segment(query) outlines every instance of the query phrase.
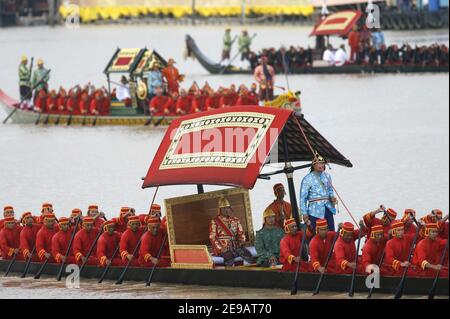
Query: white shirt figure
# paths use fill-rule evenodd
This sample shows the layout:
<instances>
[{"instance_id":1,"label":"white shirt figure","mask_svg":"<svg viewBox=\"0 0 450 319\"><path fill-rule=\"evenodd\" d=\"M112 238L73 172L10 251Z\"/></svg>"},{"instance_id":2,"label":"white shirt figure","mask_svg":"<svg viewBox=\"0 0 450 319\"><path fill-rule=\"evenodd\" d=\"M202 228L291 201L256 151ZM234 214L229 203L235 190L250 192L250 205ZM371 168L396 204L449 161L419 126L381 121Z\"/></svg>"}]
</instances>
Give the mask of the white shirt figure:
<instances>
[{"instance_id":1,"label":"white shirt figure","mask_svg":"<svg viewBox=\"0 0 450 319\"><path fill-rule=\"evenodd\" d=\"M127 83L126 85L122 85L118 87L117 96L117 97L119 101L123 101L128 98L132 98L130 97L129 86Z\"/></svg>"},{"instance_id":2,"label":"white shirt figure","mask_svg":"<svg viewBox=\"0 0 450 319\"><path fill-rule=\"evenodd\" d=\"M336 52L335 57L335 65L338 66L343 66L349 59L349 58L347 54L343 48L339 48Z\"/></svg>"},{"instance_id":3,"label":"white shirt figure","mask_svg":"<svg viewBox=\"0 0 450 319\"><path fill-rule=\"evenodd\" d=\"M335 58L334 53L332 50L327 48L324 52L323 55L323 61L327 62L329 66L333 66L335 62Z\"/></svg>"}]
</instances>

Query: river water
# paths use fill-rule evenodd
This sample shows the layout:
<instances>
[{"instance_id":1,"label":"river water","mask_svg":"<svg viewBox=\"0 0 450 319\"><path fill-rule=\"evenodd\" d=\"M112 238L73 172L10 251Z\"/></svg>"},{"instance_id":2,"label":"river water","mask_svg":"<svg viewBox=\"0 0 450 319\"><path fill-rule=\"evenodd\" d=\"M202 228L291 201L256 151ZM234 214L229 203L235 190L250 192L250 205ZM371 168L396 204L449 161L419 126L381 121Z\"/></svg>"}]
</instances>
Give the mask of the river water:
<instances>
[{"instance_id":1,"label":"river water","mask_svg":"<svg viewBox=\"0 0 450 319\"><path fill-rule=\"evenodd\" d=\"M409 75L396 74L392 75L302 75L289 77L289 87L302 91L302 102L306 118L342 153L353 162L353 169L333 166L331 172L337 189L352 213L357 218L382 203L401 212L406 208L415 208L420 216L437 207L448 213L449 204L449 74L421 74ZM37 213L42 202L53 202L58 216L68 215L73 207L85 208L92 203L98 203L109 218L116 216L121 206L133 206L138 213L147 211L154 191L141 189L141 177L145 175L164 133L164 128L122 127L48 127L29 125L9 124L0 126L0 205L13 204L18 214L29 210ZM44 59L47 67L52 69L50 86L56 88L61 85L67 88L89 82L99 86L107 84L102 72L117 47L143 47L154 48L164 57L174 57L181 72L187 75L185 88L195 80L201 84L207 81L214 87L234 83L251 85L251 76L210 76L196 61L183 59L185 33L191 34L205 53L212 58L220 57L222 28L209 26L181 27L135 25L131 26L88 26L73 30L60 27L52 29L47 27L0 29L0 89L17 98L17 66L21 54ZM151 297L155 298L200 297L250 297L278 294L284 298L287 292L195 287L159 286L150 293L141 291L137 284L127 285L125 289L106 289L103 297ZM254 48L283 45L314 45L312 38L308 38L309 27L251 27L250 33L257 32ZM37 296L64 296L54 284L1 278L0 283L0 297ZM272 201L272 184L286 181L282 175L267 181L259 181L251 192L252 206L255 230L260 228L263 208ZM385 34L388 44L406 42L424 44L449 42L448 30L438 31L390 32ZM156 201L161 203L165 198L196 193L196 187L165 187L160 189ZM98 286L88 284L77 296L98 296ZM341 211L337 216L337 221L346 221L350 218L341 206ZM296 187L306 172L298 171L295 176ZM276 84L287 87L285 76L279 76ZM215 190L220 188L207 186L206 191ZM337 45L341 42L333 38L333 43Z\"/></svg>"}]
</instances>

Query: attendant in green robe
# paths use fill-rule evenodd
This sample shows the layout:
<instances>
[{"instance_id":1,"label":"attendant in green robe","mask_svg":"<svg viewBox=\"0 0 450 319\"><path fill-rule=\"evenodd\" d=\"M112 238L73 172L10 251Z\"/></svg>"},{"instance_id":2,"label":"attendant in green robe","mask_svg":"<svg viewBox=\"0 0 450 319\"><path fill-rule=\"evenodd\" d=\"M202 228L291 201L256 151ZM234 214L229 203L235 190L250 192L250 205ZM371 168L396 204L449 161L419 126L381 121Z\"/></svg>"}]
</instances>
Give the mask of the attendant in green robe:
<instances>
[{"instance_id":1,"label":"attendant in green robe","mask_svg":"<svg viewBox=\"0 0 450 319\"><path fill-rule=\"evenodd\" d=\"M21 100L27 100L31 99L31 94L30 90L31 90L30 84L31 72L29 67L28 66L28 60L26 56L22 56L18 71L19 79L19 84L20 96Z\"/></svg>"},{"instance_id":2,"label":"attendant in green robe","mask_svg":"<svg viewBox=\"0 0 450 319\"><path fill-rule=\"evenodd\" d=\"M44 63L42 59L39 59L37 63L37 69L33 72L32 81L32 87L36 87L35 88L34 96L36 97L38 93L43 89L46 93L48 90L48 82L50 78L49 74L46 74L48 70L44 67ZM36 84L39 83L38 85Z\"/></svg>"},{"instance_id":3,"label":"attendant in green robe","mask_svg":"<svg viewBox=\"0 0 450 319\"><path fill-rule=\"evenodd\" d=\"M231 37L231 29L229 28L227 29L226 30L223 39L223 40L222 61L229 60L232 47L233 41Z\"/></svg>"},{"instance_id":4,"label":"attendant in green robe","mask_svg":"<svg viewBox=\"0 0 450 319\"><path fill-rule=\"evenodd\" d=\"M264 224L262 229L256 232L256 244L255 244L258 257L257 260L257 266L264 267L276 266L279 262L280 252L280 242L284 235L284 231L280 228L276 226L276 214L270 209L266 209L263 215L264 220Z\"/></svg>"},{"instance_id":5,"label":"attendant in green robe","mask_svg":"<svg viewBox=\"0 0 450 319\"><path fill-rule=\"evenodd\" d=\"M241 35L238 40L238 43L239 51L241 54L241 62L247 60L249 60L250 48L252 41L252 40L249 36L247 30L243 30Z\"/></svg>"}]
</instances>

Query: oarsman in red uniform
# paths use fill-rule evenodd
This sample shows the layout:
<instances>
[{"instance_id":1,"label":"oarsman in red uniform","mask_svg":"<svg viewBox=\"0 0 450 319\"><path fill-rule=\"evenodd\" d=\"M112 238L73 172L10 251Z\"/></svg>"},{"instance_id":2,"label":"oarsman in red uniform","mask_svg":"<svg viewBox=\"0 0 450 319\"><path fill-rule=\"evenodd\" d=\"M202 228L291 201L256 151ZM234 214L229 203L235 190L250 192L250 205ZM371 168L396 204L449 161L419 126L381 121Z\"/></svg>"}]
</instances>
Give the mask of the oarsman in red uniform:
<instances>
[{"instance_id":1,"label":"oarsman in red uniform","mask_svg":"<svg viewBox=\"0 0 450 319\"><path fill-rule=\"evenodd\" d=\"M180 92L180 96L177 101L176 106L176 115L184 115L189 113L191 109L191 100L188 95L185 89L181 89Z\"/></svg>"},{"instance_id":2,"label":"oarsman in red uniform","mask_svg":"<svg viewBox=\"0 0 450 319\"><path fill-rule=\"evenodd\" d=\"M416 213L415 210L411 209L405 209L404 214L402 218L402 220L404 224L405 234L410 234L414 235L416 232L417 228L415 224L414 225L413 216L414 218L416 217Z\"/></svg>"},{"instance_id":3,"label":"oarsman in red uniform","mask_svg":"<svg viewBox=\"0 0 450 319\"><path fill-rule=\"evenodd\" d=\"M84 217L82 223L82 229L78 231L74 238L73 247L73 254L77 263L80 264L86 262L87 265L97 265L99 260L95 257L96 247L95 240L100 230L94 227L94 221L92 217ZM87 260L87 255L93 245L94 245L93 249L88 259Z\"/></svg>"},{"instance_id":4,"label":"oarsman in red uniform","mask_svg":"<svg viewBox=\"0 0 450 319\"><path fill-rule=\"evenodd\" d=\"M157 218L161 219L161 216L162 218L161 223L161 229L166 232L167 230L167 225L166 216L162 217L162 216L161 206L155 203L151 206L149 214L143 214L139 216L141 224L146 226L148 218Z\"/></svg>"},{"instance_id":5,"label":"oarsman in red uniform","mask_svg":"<svg viewBox=\"0 0 450 319\"><path fill-rule=\"evenodd\" d=\"M196 90L191 100L191 110L190 112L191 114L205 111L205 103L206 99L205 97L200 90Z\"/></svg>"},{"instance_id":6,"label":"oarsman in red uniform","mask_svg":"<svg viewBox=\"0 0 450 319\"><path fill-rule=\"evenodd\" d=\"M55 90L51 90L51 91L47 98L47 109L48 113L57 113L57 94Z\"/></svg>"},{"instance_id":7,"label":"oarsman in red uniform","mask_svg":"<svg viewBox=\"0 0 450 319\"><path fill-rule=\"evenodd\" d=\"M31 257L31 253L36 244L36 237L38 232L42 225L34 223L34 220L31 212L26 212L22 214L22 219L23 228L20 233L20 249L25 260L29 259ZM35 252L32 257L32 261L37 263L38 257L35 249Z\"/></svg>"},{"instance_id":8,"label":"oarsman in red uniform","mask_svg":"<svg viewBox=\"0 0 450 319\"><path fill-rule=\"evenodd\" d=\"M284 221L288 219L292 218L292 207L290 203L284 200L286 193L284 186L280 183L273 185L274 194L276 198L267 208L272 210L276 216L276 226L282 228L284 227Z\"/></svg>"},{"instance_id":9,"label":"oarsman in red uniform","mask_svg":"<svg viewBox=\"0 0 450 319\"><path fill-rule=\"evenodd\" d=\"M386 240L384 237L384 230L382 225L375 225L371 227L370 239L365 242L362 252L362 265L365 272L371 274L374 268L374 267L378 267L386 245ZM383 273L383 267L379 270Z\"/></svg>"},{"instance_id":10,"label":"oarsman in red uniform","mask_svg":"<svg viewBox=\"0 0 450 319\"><path fill-rule=\"evenodd\" d=\"M93 94L94 96L91 100L89 106L89 114L92 115L99 115L103 106L103 99L102 92L99 90L98 90Z\"/></svg>"},{"instance_id":11,"label":"oarsman in red uniform","mask_svg":"<svg viewBox=\"0 0 450 319\"><path fill-rule=\"evenodd\" d=\"M125 265L131 259L131 266L135 266L135 267L139 266L138 255L138 249L135 255L132 255L139 241L145 230L145 228L140 226L141 224L138 216L132 216L128 218L128 223L129 227L122 235L120 242L120 255Z\"/></svg>"},{"instance_id":12,"label":"oarsman in red uniform","mask_svg":"<svg viewBox=\"0 0 450 319\"><path fill-rule=\"evenodd\" d=\"M117 247L120 243L121 233L115 231L115 222L111 220L112 221L106 221L103 225L103 232L98 241L97 246L97 254L96 254L100 264L100 266L105 267L110 264L113 266L121 266L123 263L118 252L113 259L113 255Z\"/></svg>"},{"instance_id":13,"label":"oarsman in red uniform","mask_svg":"<svg viewBox=\"0 0 450 319\"><path fill-rule=\"evenodd\" d=\"M104 90L104 92L102 100L102 106L100 111L100 115L101 115L105 116L110 114L110 108L111 102L109 94Z\"/></svg>"},{"instance_id":14,"label":"oarsman in red uniform","mask_svg":"<svg viewBox=\"0 0 450 319\"><path fill-rule=\"evenodd\" d=\"M89 95L87 92L83 92L79 101L78 108L79 111L81 115L87 115L89 110L90 104L90 100Z\"/></svg>"},{"instance_id":15,"label":"oarsman in red uniform","mask_svg":"<svg viewBox=\"0 0 450 319\"><path fill-rule=\"evenodd\" d=\"M99 208L98 205L93 204L88 207L87 216L92 217L94 221L94 227L100 230L101 229L103 224L105 221L104 214L103 212L99 212Z\"/></svg>"},{"instance_id":16,"label":"oarsman in red uniform","mask_svg":"<svg viewBox=\"0 0 450 319\"><path fill-rule=\"evenodd\" d=\"M237 100L236 103L237 106L250 106L259 105L259 101L257 97L250 94L249 90L243 85L242 85L239 91L239 95Z\"/></svg>"},{"instance_id":17,"label":"oarsman in red uniform","mask_svg":"<svg viewBox=\"0 0 450 319\"><path fill-rule=\"evenodd\" d=\"M441 210L437 209L433 209L431 213L426 216L421 218L419 222L424 226L428 223L437 223L439 232L441 234L445 232L445 225L448 220L448 216L447 214L445 218L443 218L443 213ZM425 227L422 227L420 231L419 239L421 240L426 237L425 232Z\"/></svg>"},{"instance_id":18,"label":"oarsman in red uniform","mask_svg":"<svg viewBox=\"0 0 450 319\"><path fill-rule=\"evenodd\" d=\"M170 104L169 97L167 96L162 96L163 92L161 87L159 87L155 89L155 95L151 101L149 106L150 114L156 116L161 116L166 115L166 109L167 111Z\"/></svg>"},{"instance_id":19,"label":"oarsman in red uniform","mask_svg":"<svg viewBox=\"0 0 450 319\"><path fill-rule=\"evenodd\" d=\"M346 274L352 274L356 266L356 274L363 274L364 272L360 256L359 255L357 265L355 265L355 259L357 254L356 247L356 242L358 239L359 234L359 230L355 230L353 224L349 222L345 222L342 226L340 231L340 235L336 242L334 251L336 259L336 269L337 273ZM364 230L362 233L361 240L364 234ZM360 228L365 226L360 224Z\"/></svg>"},{"instance_id":20,"label":"oarsman in red uniform","mask_svg":"<svg viewBox=\"0 0 450 319\"><path fill-rule=\"evenodd\" d=\"M41 210L41 214L48 213L54 213L54 209L52 204L47 202L45 203L43 203L42 206Z\"/></svg>"},{"instance_id":21,"label":"oarsman in red uniform","mask_svg":"<svg viewBox=\"0 0 450 319\"><path fill-rule=\"evenodd\" d=\"M392 238L387 242L385 250L385 264L387 265L386 269L389 273L389 275L398 276L402 275L405 267L407 267L411 264L408 262L410 249L414 239L414 235L406 235L404 229L404 225L401 220L397 220L391 223L391 230ZM408 271L412 274L412 267L410 267Z\"/></svg>"},{"instance_id":22,"label":"oarsman in red uniform","mask_svg":"<svg viewBox=\"0 0 450 319\"><path fill-rule=\"evenodd\" d=\"M40 90L34 102L34 110L40 113L45 113L48 111L47 108L46 101L47 103L47 95L44 89Z\"/></svg>"},{"instance_id":23,"label":"oarsman in red uniform","mask_svg":"<svg viewBox=\"0 0 450 319\"><path fill-rule=\"evenodd\" d=\"M225 89L221 97L220 102L220 107L225 107L234 106L237 99L235 99L235 97L233 93L230 89Z\"/></svg>"},{"instance_id":24,"label":"oarsman in red uniform","mask_svg":"<svg viewBox=\"0 0 450 319\"><path fill-rule=\"evenodd\" d=\"M6 217L4 220L4 226L2 230L0 230L0 249L2 253L2 258L7 259L11 259L16 253L17 255L16 260L23 260L23 256L20 253L20 235L21 227L17 225L17 222L14 217Z\"/></svg>"},{"instance_id":25,"label":"oarsman in red uniform","mask_svg":"<svg viewBox=\"0 0 450 319\"><path fill-rule=\"evenodd\" d=\"M67 114L67 108L66 110L67 100L67 94L64 88L60 87L60 88L58 96L56 103L56 107L58 115L59 114Z\"/></svg>"},{"instance_id":26,"label":"oarsman in red uniform","mask_svg":"<svg viewBox=\"0 0 450 319\"><path fill-rule=\"evenodd\" d=\"M302 261L299 255L299 251L302 240L304 234L303 230L299 231L296 223L295 219L291 218L286 220L284 224L286 233L285 237L281 240L280 245L280 262L283 264L282 269L284 271L291 271L295 272L297 267L298 263L300 263L300 267L299 271L310 271L310 266L308 262ZM305 241L313 235L310 229L307 228Z\"/></svg>"},{"instance_id":27,"label":"oarsman in red uniform","mask_svg":"<svg viewBox=\"0 0 450 319\"><path fill-rule=\"evenodd\" d=\"M316 235L312 239L309 244L310 254L311 259L310 262L313 270L321 273L325 272L325 265L327 257L332 247L333 242L335 237L337 233L333 231L329 231L328 225L326 219L318 219L316 222ZM333 252L327 266L326 273L333 273L336 271L335 262L335 257Z\"/></svg>"},{"instance_id":28,"label":"oarsman in red uniform","mask_svg":"<svg viewBox=\"0 0 450 319\"><path fill-rule=\"evenodd\" d=\"M158 267L170 267L170 254L168 242L166 232L162 231L161 226L161 220L157 217L151 217L147 219L147 224L148 230L142 237L142 242L139 251L139 262L140 266L147 267L152 267L155 265ZM165 240L164 246L162 249L161 254L158 259L158 255L163 243Z\"/></svg>"},{"instance_id":29,"label":"oarsman in red uniform","mask_svg":"<svg viewBox=\"0 0 450 319\"><path fill-rule=\"evenodd\" d=\"M11 217L15 217L15 214L13 206L9 205L5 206L4 205L3 216L4 218ZM0 231L3 228L4 220L3 218L1 221L0 219Z\"/></svg>"},{"instance_id":30,"label":"oarsman in red uniform","mask_svg":"<svg viewBox=\"0 0 450 319\"><path fill-rule=\"evenodd\" d=\"M38 254L40 261L45 261L48 257L50 264L55 262L54 258L51 254L52 246L52 237L57 233L57 228L55 227L56 219L55 215L52 213L43 213L42 218L43 225L36 235L36 250Z\"/></svg>"},{"instance_id":31,"label":"oarsman in red uniform","mask_svg":"<svg viewBox=\"0 0 450 319\"><path fill-rule=\"evenodd\" d=\"M419 276L428 277L434 277L440 270L440 277L449 277L448 268L440 264L440 262L445 245L448 239L443 239L438 237L439 233L439 228L438 223L427 223L425 227L425 238L418 243L415 249L412 263L416 266L416 271Z\"/></svg>"},{"instance_id":32,"label":"oarsman in red uniform","mask_svg":"<svg viewBox=\"0 0 450 319\"><path fill-rule=\"evenodd\" d=\"M77 93L75 89L71 89L69 93L69 98L67 99L66 108L68 114L77 115L81 114L80 113L79 106L79 100L77 96Z\"/></svg>"},{"instance_id":33,"label":"oarsman in red uniform","mask_svg":"<svg viewBox=\"0 0 450 319\"><path fill-rule=\"evenodd\" d=\"M176 107L179 96L180 95L176 92L172 92L169 97L167 105L166 104L165 109L164 111L165 115L171 115L171 116L176 114Z\"/></svg>"},{"instance_id":34,"label":"oarsman in red uniform","mask_svg":"<svg viewBox=\"0 0 450 319\"><path fill-rule=\"evenodd\" d=\"M120 211L120 214L118 218L115 218L113 219L115 223L117 231L123 234L127 229L128 227L128 218L133 215L132 209L129 207L122 207Z\"/></svg>"},{"instance_id":35,"label":"oarsman in red uniform","mask_svg":"<svg viewBox=\"0 0 450 319\"><path fill-rule=\"evenodd\" d=\"M367 228L367 239L369 239L371 228L373 225L383 225L384 235L387 240L389 237L390 226L392 221L394 221L398 214L391 208L386 209L382 204L380 207L373 211L364 215L363 219L364 223ZM385 211L386 211L386 212L381 219L377 218L376 215Z\"/></svg>"},{"instance_id":36,"label":"oarsman in red uniform","mask_svg":"<svg viewBox=\"0 0 450 319\"><path fill-rule=\"evenodd\" d=\"M207 111L219 108L220 106L220 100L221 96L217 93L212 90L211 90L209 91L208 92L208 96L206 97L205 104L205 111Z\"/></svg>"},{"instance_id":37,"label":"oarsman in red uniform","mask_svg":"<svg viewBox=\"0 0 450 319\"><path fill-rule=\"evenodd\" d=\"M82 218L82 212L80 209L76 208L74 209L73 209L69 218L70 223L70 227L72 231L73 229L73 228L76 224L77 220L80 218ZM81 223L79 223L78 228L79 231L82 227Z\"/></svg>"},{"instance_id":38,"label":"oarsman in red uniform","mask_svg":"<svg viewBox=\"0 0 450 319\"><path fill-rule=\"evenodd\" d=\"M70 227L70 219L65 217L59 218L59 231L53 236L52 241L52 255L55 259L57 263L75 264L76 261L72 253L72 248L69 252L66 260L66 255L71 238L73 233Z\"/></svg>"}]
</instances>

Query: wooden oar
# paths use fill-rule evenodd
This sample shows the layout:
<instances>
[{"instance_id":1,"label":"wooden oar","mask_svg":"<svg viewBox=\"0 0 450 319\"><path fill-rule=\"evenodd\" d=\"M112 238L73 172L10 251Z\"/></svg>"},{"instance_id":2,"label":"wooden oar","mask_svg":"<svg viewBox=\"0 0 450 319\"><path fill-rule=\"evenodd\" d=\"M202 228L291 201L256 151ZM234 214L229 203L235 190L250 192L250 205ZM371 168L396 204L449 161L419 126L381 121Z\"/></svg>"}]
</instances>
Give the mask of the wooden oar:
<instances>
[{"instance_id":1,"label":"wooden oar","mask_svg":"<svg viewBox=\"0 0 450 319\"><path fill-rule=\"evenodd\" d=\"M356 272L358 264L358 257L361 240L362 232L362 228L364 227L360 227L359 230L358 238L358 242L356 252L355 261L354 259L355 267L353 270L351 282L348 295L351 297L355 296L354 295L354 289Z\"/></svg>"},{"instance_id":2,"label":"wooden oar","mask_svg":"<svg viewBox=\"0 0 450 319\"><path fill-rule=\"evenodd\" d=\"M56 127L58 125L59 125L61 117L62 117L62 114L59 114L55 122Z\"/></svg>"},{"instance_id":3,"label":"wooden oar","mask_svg":"<svg viewBox=\"0 0 450 319\"><path fill-rule=\"evenodd\" d=\"M159 260L161 256L163 248L164 248L168 236L167 232L164 237L163 241L160 248L158 252L157 259ZM150 286L152 281L153 276L156 266L156 264L154 264L151 271L150 275L147 281L146 282L146 286ZM160 229L159 231L161 231Z\"/></svg>"},{"instance_id":4,"label":"wooden oar","mask_svg":"<svg viewBox=\"0 0 450 319\"><path fill-rule=\"evenodd\" d=\"M8 276L9 272L11 271L12 267L16 260L18 253L17 251L12 258L8 266L4 276Z\"/></svg>"},{"instance_id":5,"label":"wooden oar","mask_svg":"<svg viewBox=\"0 0 450 319\"><path fill-rule=\"evenodd\" d=\"M147 230L148 229L146 229L141 236L134 250L133 251L132 258L129 260L128 260L127 264L118 280L117 280L115 284L122 284L127 271L134 257L137 252L142 240L143 235L144 235ZM154 194L150 207L154 204L155 199L159 189L159 186L157 186L157 187ZM147 216L149 216L151 211L151 207L150 210Z\"/></svg>"},{"instance_id":6,"label":"wooden oar","mask_svg":"<svg viewBox=\"0 0 450 319\"><path fill-rule=\"evenodd\" d=\"M240 50L230 61L227 65L220 70L219 74L223 74L231 65L241 53ZM257 35L255 32L251 38L252 41Z\"/></svg>"},{"instance_id":7,"label":"wooden oar","mask_svg":"<svg viewBox=\"0 0 450 319\"><path fill-rule=\"evenodd\" d=\"M65 261L68 257L71 251L72 246L74 239L75 236L78 230L79 223L81 222L81 217L78 217L73 230L65 255L65 259L64 261L61 262L60 270L59 271L56 278L58 280L56 281L61 281L62 276L65 264Z\"/></svg>"},{"instance_id":8,"label":"wooden oar","mask_svg":"<svg viewBox=\"0 0 450 319\"><path fill-rule=\"evenodd\" d=\"M85 126L86 125L87 115L88 117L88 112L85 113L87 114L83 117L82 126Z\"/></svg>"},{"instance_id":9,"label":"wooden oar","mask_svg":"<svg viewBox=\"0 0 450 319\"><path fill-rule=\"evenodd\" d=\"M49 256L48 258L46 258L44 262L38 272L34 277L34 279L40 279L41 275L47 264L50 258Z\"/></svg>"},{"instance_id":10,"label":"wooden oar","mask_svg":"<svg viewBox=\"0 0 450 319\"><path fill-rule=\"evenodd\" d=\"M27 276L29 268L30 267L33 256L36 250L36 246L35 244L31 252L31 256L28 259L24 270L21 276L21 278L25 278Z\"/></svg>"},{"instance_id":11,"label":"wooden oar","mask_svg":"<svg viewBox=\"0 0 450 319\"><path fill-rule=\"evenodd\" d=\"M72 122L73 114L73 110L72 113L71 111L67 122L67 126L70 126Z\"/></svg>"},{"instance_id":12,"label":"wooden oar","mask_svg":"<svg viewBox=\"0 0 450 319\"><path fill-rule=\"evenodd\" d=\"M440 276L441 271L440 270L436 272L436 275L431 288L428 295L428 299L434 299L436 290L437 283ZM447 238L446 245L440 259L440 263L438 264L442 265L444 264L444 260L449 247L449 241Z\"/></svg>"},{"instance_id":13,"label":"wooden oar","mask_svg":"<svg viewBox=\"0 0 450 319\"><path fill-rule=\"evenodd\" d=\"M166 117L166 115L163 116L156 122L154 126L157 127L163 122Z\"/></svg>"},{"instance_id":14,"label":"wooden oar","mask_svg":"<svg viewBox=\"0 0 450 319\"><path fill-rule=\"evenodd\" d=\"M338 228L337 232L334 238L326 259L324 266L324 272L322 272L319 279L315 289L313 293L313 296L319 294L321 285L323 281L326 271L328 265L330 260L333 253L334 247L337 240L339 236L340 228Z\"/></svg>"},{"instance_id":15,"label":"wooden oar","mask_svg":"<svg viewBox=\"0 0 450 319\"><path fill-rule=\"evenodd\" d=\"M85 257L86 259L82 264L79 270L80 277L84 268L88 261L88 260L92 253L99 239L103 232L103 230L99 230L99 232L89 250L86 256Z\"/></svg>"},{"instance_id":16,"label":"wooden oar","mask_svg":"<svg viewBox=\"0 0 450 319\"><path fill-rule=\"evenodd\" d=\"M42 112L40 112L36 121L35 120L35 125L38 125L40 123L40 119L42 115Z\"/></svg>"},{"instance_id":17,"label":"wooden oar","mask_svg":"<svg viewBox=\"0 0 450 319\"><path fill-rule=\"evenodd\" d=\"M399 299L402 297L405 283L406 281L407 276L407 272L410 266L406 266L404 270L401 280L396 290L394 297L395 299ZM411 262L411 260L416 243L419 235L420 229L420 224L419 224L416 230L415 236L413 241L411 245L408 257L408 262Z\"/></svg>"},{"instance_id":18,"label":"wooden oar","mask_svg":"<svg viewBox=\"0 0 450 319\"><path fill-rule=\"evenodd\" d=\"M303 233L301 244L299 249L299 253L298 255L300 259L299 263L297 263L297 265L294 279L291 291L291 295L296 295L298 290L298 285L299 273L300 265L302 261L301 255L302 257L303 248L305 241L307 229L306 227L305 230ZM303 230L298 230L301 231Z\"/></svg>"},{"instance_id":19,"label":"wooden oar","mask_svg":"<svg viewBox=\"0 0 450 319\"><path fill-rule=\"evenodd\" d=\"M105 267L105 269L102 274L98 282L98 283L102 283L112 264L113 259L114 259L118 252L120 248L120 242L119 240L111 258L111 263Z\"/></svg>"},{"instance_id":20,"label":"wooden oar","mask_svg":"<svg viewBox=\"0 0 450 319\"><path fill-rule=\"evenodd\" d=\"M115 284L122 284L125 276L129 268L134 257L138 251L139 248L142 241L142 237L144 236L147 231L147 228L142 234L132 253L132 258L129 259L122 273L118 279Z\"/></svg>"},{"instance_id":21,"label":"wooden oar","mask_svg":"<svg viewBox=\"0 0 450 319\"><path fill-rule=\"evenodd\" d=\"M98 115L96 115L93 121L92 125L93 127L96 126L98 117Z\"/></svg>"},{"instance_id":22,"label":"wooden oar","mask_svg":"<svg viewBox=\"0 0 450 319\"><path fill-rule=\"evenodd\" d=\"M49 123L49 119L51 115L51 113L48 113L47 117L46 118L43 123L43 125L47 125Z\"/></svg>"},{"instance_id":23,"label":"wooden oar","mask_svg":"<svg viewBox=\"0 0 450 319\"><path fill-rule=\"evenodd\" d=\"M24 100L25 101L27 98L27 96L22 98L21 99L16 108L4 119L3 124L6 124L7 122L15 113L20 107ZM30 83L31 78L32 74L33 64L34 59L32 56L30 63L30 74L28 78L28 83ZM32 96L32 90L30 87L30 93Z\"/></svg>"}]
</instances>

